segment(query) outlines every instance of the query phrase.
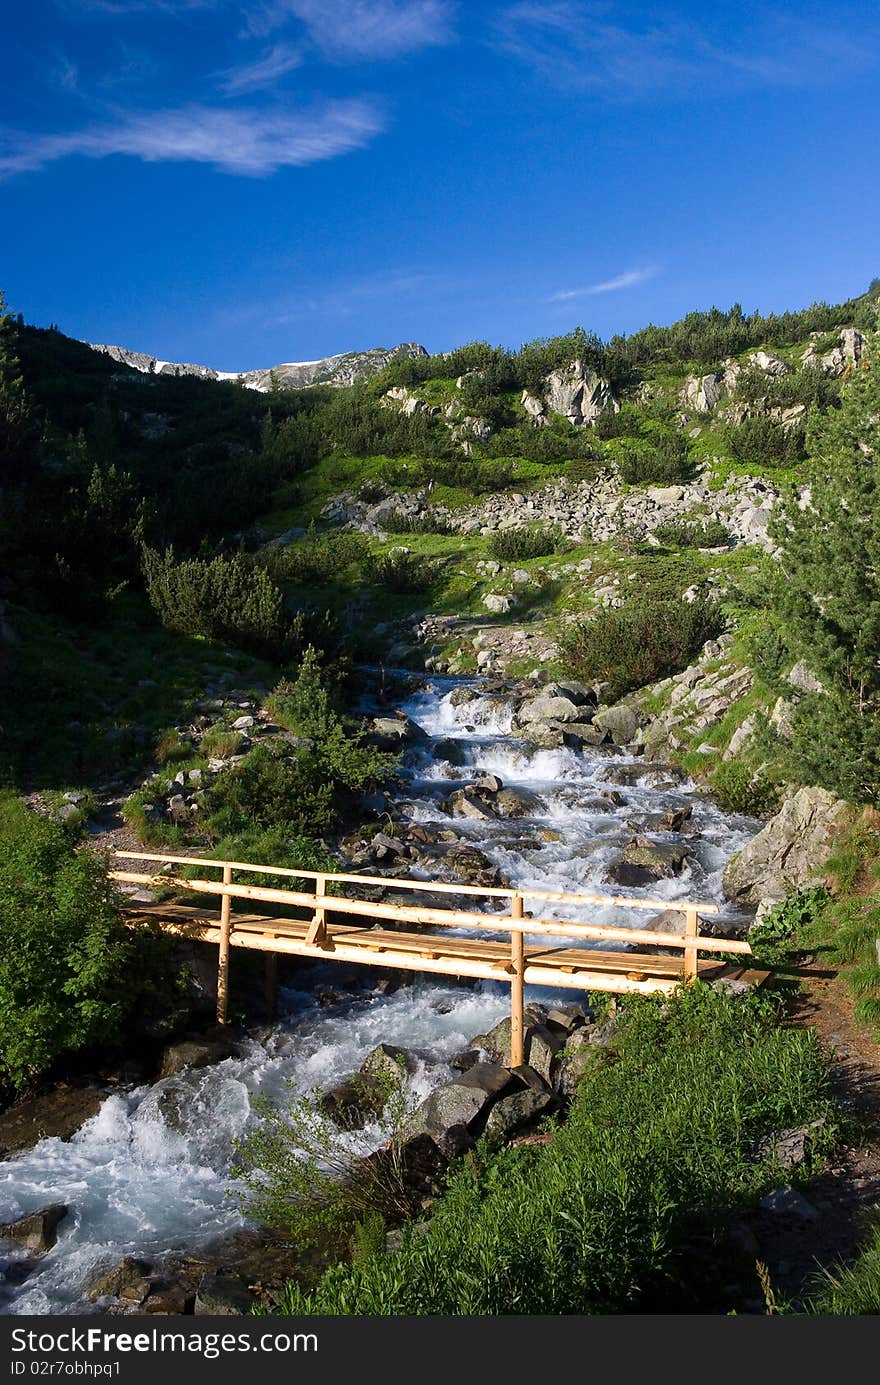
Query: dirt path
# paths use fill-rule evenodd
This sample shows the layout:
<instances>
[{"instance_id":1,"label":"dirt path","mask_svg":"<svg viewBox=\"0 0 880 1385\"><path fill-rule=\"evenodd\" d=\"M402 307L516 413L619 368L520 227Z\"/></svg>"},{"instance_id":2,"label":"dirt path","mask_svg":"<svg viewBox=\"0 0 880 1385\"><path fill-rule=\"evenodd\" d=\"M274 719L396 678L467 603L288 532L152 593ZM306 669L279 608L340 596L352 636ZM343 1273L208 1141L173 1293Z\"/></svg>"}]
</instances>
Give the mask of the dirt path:
<instances>
[{"instance_id":1,"label":"dirt path","mask_svg":"<svg viewBox=\"0 0 880 1385\"><path fill-rule=\"evenodd\" d=\"M764 1215L754 1229L776 1293L796 1305L811 1294L821 1267L833 1268L836 1263L853 1259L864 1240L866 1216L880 1206L880 1047L870 1030L854 1021L852 997L836 973L811 961L800 969L802 989L795 1002L792 1018L795 1024L812 1027L831 1057L833 1089L844 1112L853 1119L854 1133L838 1153L832 1166L812 1179L802 1190L816 1215L812 1220Z\"/></svg>"}]
</instances>

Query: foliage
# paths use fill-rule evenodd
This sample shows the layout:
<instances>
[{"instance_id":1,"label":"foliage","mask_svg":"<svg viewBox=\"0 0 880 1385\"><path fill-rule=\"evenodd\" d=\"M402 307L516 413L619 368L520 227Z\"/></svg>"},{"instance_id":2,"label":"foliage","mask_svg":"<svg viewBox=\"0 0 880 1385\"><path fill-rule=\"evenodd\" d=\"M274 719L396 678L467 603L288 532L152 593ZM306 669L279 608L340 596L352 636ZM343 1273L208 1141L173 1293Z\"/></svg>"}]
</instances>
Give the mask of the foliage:
<instances>
[{"instance_id":1,"label":"foliage","mask_svg":"<svg viewBox=\"0 0 880 1385\"><path fill-rule=\"evenodd\" d=\"M691 479L693 468L687 440L681 432L666 432L624 440L618 444L615 453L618 460L621 478L625 483L633 485L667 485Z\"/></svg>"},{"instance_id":2,"label":"foliage","mask_svg":"<svg viewBox=\"0 0 880 1385\"><path fill-rule=\"evenodd\" d=\"M753 924L749 931L748 939L755 957L764 962L777 964L790 950L791 941L801 929L812 926L822 917L830 901L828 890L822 885L803 887L772 906L758 923Z\"/></svg>"},{"instance_id":3,"label":"foliage","mask_svg":"<svg viewBox=\"0 0 880 1385\"><path fill-rule=\"evenodd\" d=\"M434 1207L428 1225L404 1236L399 1250L328 1270L312 1294L290 1284L278 1307L289 1314L470 1315L547 1315L695 1309L725 1294L725 1238L731 1219L782 1177L769 1155L758 1154L761 1140L772 1132L825 1116L833 1139L833 1109L826 1066L814 1033L780 1026L772 1003L759 997L731 998L698 983L668 1000L638 998L626 1005L612 1055L600 1056L583 1081L568 1119L548 1145L470 1156Z\"/></svg>"},{"instance_id":4,"label":"foliage","mask_svg":"<svg viewBox=\"0 0 880 1385\"><path fill-rule=\"evenodd\" d=\"M817 303L802 311L777 314L745 313L739 303L725 311L714 307L706 312L694 311L667 327L649 326L627 337L615 336L609 341L609 349L633 367L663 362L689 364L706 368L716 366L727 357L766 345L778 347L801 341L814 331L828 331L848 323L867 331L874 323L876 289L837 305Z\"/></svg>"},{"instance_id":5,"label":"foliage","mask_svg":"<svg viewBox=\"0 0 880 1385\"><path fill-rule=\"evenodd\" d=\"M421 594L430 591L438 579L440 564L416 553L396 548L389 553L373 559L371 566L371 575L376 584L396 594Z\"/></svg>"},{"instance_id":6,"label":"foliage","mask_svg":"<svg viewBox=\"0 0 880 1385\"><path fill-rule=\"evenodd\" d=\"M666 598L630 599L623 606L600 611L595 617L581 620L566 627L560 639L561 658L573 674L584 681L608 683L607 698L614 699L683 669L706 641L716 637L723 627L723 619L717 604L704 599L688 602Z\"/></svg>"},{"instance_id":7,"label":"foliage","mask_svg":"<svg viewBox=\"0 0 880 1385\"><path fill-rule=\"evenodd\" d=\"M143 567L148 597L163 624L174 631L228 642L256 654L281 657L290 652L295 642L293 623L285 610L282 593L266 572L243 555L176 560L173 549L161 553L145 547L143 553Z\"/></svg>"},{"instance_id":8,"label":"foliage","mask_svg":"<svg viewBox=\"0 0 880 1385\"><path fill-rule=\"evenodd\" d=\"M436 511L428 509L413 513L398 508L385 512L382 521L383 527L392 534L405 534L410 533L448 535L455 532L452 523Z\"/></svg>"},{"instance_id":9,"label":"foliage","mask_svg":"<svg viewBox=\"0 0 880 1385\"><path fill-rule=\"evenodd\" d=\"M756 772L753 767L738 758L717 765L712 777L712 790L720 806L725 812L757 817L770 814L777 808L779 800L779 786L762 771Z\"/></svg>"},{"instance_id":10,"label":"foliage","mask_svg":"<svg viewBox=\"0 0 880 1385\"><path fill-rule=\"evenodd\" d=\"M814 1283L813 1296L808 1305L808 1312L835 1317L854 1315L876 1316L880 1302L880 1227L874 1219L858 1257L854 1263L823 1270Z\"/></svg>"},{"instance_id":11,"label":"foliage","mask_svg":"<svg viewBox=\"0 0 880 1385\"><path fill-rule=\"evenodd\" d=\"M726 424L723 433L725 447L733 459L745 467L751 467L759 470L765 467L789 467L802 461L805 455L806 437L806 427L802 419L788 424L769 417L744 418L739 424Z\"/></svg>"},{"instance_id":12,"label":"foliage","mask_svg":"<svg viewBox=\"0 0 880 1385\"><path fill-rule=\"evenodd\" d=\"M725 546L730 542L730 532L721 521L707 521L701 524L682 521L659 525L654 531L656 537L664 546L683 548L709 548Z\"/></svg>"},{"instance_id":13,"label":"foliage","mask_svg":"<svg viewBox=\"0 0 880 1385\"><path fill-rule=\"evenodd\" d=\"M490 543L490 552L493 558L506 562L525 561L546 556L560 551L566 544L565 536L558 525L542 524L528 528L515 528L500 530L493 534Z\"/></svg>"},{"instance_id":14,"label":"foliage","mask_svg":"<svg viewBox=\"0 0 880 1385\"><path fill-rule=\"evenodd\" d=\"M415 1105L402 1065L395 1075L385 1070L351 1079L352 1098L378 1113L379 1130L373 1120L365 1130L351 1129L351 1123L341 1125L318 1091L298 1096L292 1082L288 1082L288 1099L281 1105L260 1093L251 1100L257 1122L236 1144L232 1175L239 1184L243 1211L305 1248L343 1242L354 1237L362 1252L368 1247L376 1249L378 1223L390 1218L397 1220L413 1211L412 1195L406 1184L401 1154L405 1129ZM372 1257L363 1253L355 1257L357 1263L367 1263Z\"/></svg>"},{"instance_id":15,"label":"foliage","mask_svg":"<svg viewBox=\"0 0 880 1385\"><path fill-rule=\"evenodd\" d=\"M880 789L880 665L876 659L880 635L880 485L877 465L880 443L880 367L876 340L871 362L855 372L843 393L841 408L817 418L810 428L809 504L802 509L797 491L791 491L771 519L770 534L779 547L779 576L768 591L770 605L791 660L802 656L824 689L804 695L794 712L792 741L780 744L780 755L792 780L819 784L856 802L875 800Z\"/></svg>"},{"instance_id":16,"label":"foliage","mask_svg":"<svg viewBox=\"0 0 880 1385\"><path fill-rule=\"evenodd\" d=\"M319 533L312 524L302 540L284 545L273 545L261 552L257 559L276 583L287 581L320 587L336 582L356 582L363 578L370 560L370 546L366 535L357 531L345 529Z\"/></svg>"},{"instance_id":17,"label":"foliage","mask_svg":"<svg viewBox=\"0 0 880 1385\"><path fill-rule=\"evenodd\" d=\"M89 851L75 849L61 828L31 812L8 792L0 797L0 1080L18 1087L62 1056L98 1044L114 1044L129 1013L143 1000L147 985L155 979L156 954L149 934L133 934L121 921L114 892L101 862Z\"/></svg>"}]
</instances>

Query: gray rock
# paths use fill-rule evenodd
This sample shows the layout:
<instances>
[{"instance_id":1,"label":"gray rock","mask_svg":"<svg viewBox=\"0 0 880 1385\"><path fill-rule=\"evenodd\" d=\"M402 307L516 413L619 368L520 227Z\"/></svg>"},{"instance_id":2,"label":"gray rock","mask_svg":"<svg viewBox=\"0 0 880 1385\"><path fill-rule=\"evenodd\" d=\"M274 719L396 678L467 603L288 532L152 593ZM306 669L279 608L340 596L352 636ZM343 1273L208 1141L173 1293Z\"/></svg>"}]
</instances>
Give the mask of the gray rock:
<instances>
[{"instance_id":1,"label":"gray rock","mask_svg":"<svg viewBox=\"0 0 880 1385\"><path fill-rule=\"evenodd\" d=\"M405 744L426 739L426 734L418 724L402 714L395 716L386 716L373 718L369 725L370 738L383 749L398 750Z\"/></svg>"},{"instance_id":2,"label":"gray rock","mask_svg":"<svg viewBox=\"0 0 880 1385\"><path fill-rule=\"evenodd\" d=\"M397 1083L402 1074L410 1073L415 1070L415 1061L412 1055L403 1048L383 1042L377 1045L365 1058L360 1068L360 1073L368 1077L378 1079L388 1083Z\"/></svg>"},{"instance_id":3,"label":"gray rock","mask_svg":"<svg viewBox=\"0 0 880 1385\"><path fill-rule=\"evenodd\" d=\"M626 745L632 741L640 724L640 717L636 709L627 704L618 704L609 708L601 709L594 715L593 724L598 729L607 733L615 744Z\"/></svg>"},{"instance_id":4,"label":"gray rock","mask_svg":"<svg viewBox=\"0 0 880 1385\"><path fill-rule=\"evenodd\" d=\"M514 606L514 598L510 595L494 593L488 593L483 598L483 604L490 613L495 614L504 614L509 612Z\"/></svg>"},{"instance_id":5,"label":"gray rock","mask_svg":"<svg viewBox=\"0 0 880 1385\"><path fill-rule=\"evenodd\" d=\"M591 424L601 415L608 412L618 413L621 407L613 394L609 381L595 373L580 360L575 360L568 366L559 368L546 377L544 384L544 395L548 409L565 417L576 426Z\"/></svg>"},{"instance_id":6,"label":"gray rock","mask_svg":"<svg viewBox=\"0 0 880 1385\"><path fill-rule=\"evenodd\" d=\"M804 660L799 660L790 671L787 676L787 682L794 688L800 692L808 693L823 692L825 687L816 676L808 667Z\"/></svg>"},{"instance_id":7,"label":"gray rock","mask_svg":"<svg viewBox=\"0 0 880 1385\"><path fill-rule=\"evenodd\" d=\"M377 1075L361 1073L339 1082L322 1092L319 1101L320 1109L343 1129L354 1130L362 1128L371 1120L378 1118L384 1109L386 1097L386 1085Z\"/></svg>"},{"instance_id":8,"label":"gray rock","mask_svg":"<svg viewBox=\"0 0 880 1385\"><path fill-rule=\"evenodd\" d=\"M539 1121L553 1112L558 1103L551 1092L536 1090L530 1086L502 1098L495 1104L489 1114L484 1133L490 1147L498 1147L516 1136L532 1129Z\"/></svg>"},{"instance_id":9,"label":"gray rock","mask_svg":"<svg viewBox=\"0 0 880 1385\"><path fill-rule=\"evenodd\" d=\"M773 1191L760 1200L759 1206L762 1210L776 1217L806 1222L817 1221L819 1214L815 1207L800 1193L789 1184Z\"/></svg>"},{"instance_id":10,"label":"gray rock","mask_svg":"<svg viewBox=\"0 0 880 1385\"><path fill-rule=\"evenodd\" d=\"M810 787L801 789L785 802L780 810L748 844L732 858L724 872L723 885L726 897L745 904L756 905L763 899L782 900L789 891L817 879L820 866L826 857L835 828L847 812L847 804L824 789Z\"/></svg>"},{"instance_id":11,"label":"gray rock","mask_svg":"<svg viewBox=\"0 0 880 1385\"><path fill-rule=\"evenodd\" d=\"M446 1158L455 1158L473 1143L472 1133L493 1102L493 1096L477 1086L465 1086L457 1081L434 1090L410 1117L405 1132L408 1139L421 1135L429 1135Z\"/></svg>"},{"instance_id":12,"label":"gray rock","mask_svg":"<svg viewBox=\"0 0 880 1385\"><path fill-rule=\"evenodd\" d=\"M211 1272L203 1276L196 1293L193 1313L198 1316L211 1316L250 1315L256 1301L256 1297L239 1274L228 1272Z\"/></svg>"},{"instance_id":13,"label":"gray rock","mask_svg":"<svg viewBox=\"0 0 880 1385\"><path fill-rule=\"evenodd\" d=\"M59 1203L49 1205L21 1217L12 1222L0 1225L0 1240L11 1241L37 1254L44 1254L56 1244L58 1227L71 1210L67 1204Z\"/></svg>"},{"instance_id":14,"label":"gray rock","mask_svg":"<svg viewBox=\"0 0 880 1385\"><path fill-rule=\"evenodd\" d=\"M823 1117L808 1124L785 1130L764 1139L758 1147L758 1153L763 1158L771 1158L783 1169L797 1168L806 1162L811 1146L824 1128L826 1123Z\"/></svg>"},{"instance_id":15,"label":"gray rock","mask_svg":"<svg viewBox=\"0 0 880 1385\"><path fill-rule=\"evenodd\" d=\"M521 723L568 722L579 722L581 718L580 708L570 698L559 696L540 696L527 702L519 708L518 719Z\"/></svg>"},{"instance_id":16,"label":"gray rock","mask_svg":"<svg viewBox=\"0 0 880 1385\"><path fill-rule=\"evenodd\" d=\"M232 723L232 729L238 731L244 732L253 728L255 724L255 718L251 715L247 714L239 717Z\"/></svg>"},{"instance_id":17,"label":"gray rock","mask_svg":"<svg viewBox=\"0 0 880 1385\"><path fill-rule=\"evenodd\" d=\"M470 1066L454 1080L454 1085L477 1089L494 1100L508 1092L516 1083L509 1069L498 1063L482 1060Z\"/></svg>"},{"instance_id":18,"label":"gray rock","mask_svg":"<svg viewBox=\"0 0 880 1385\"><path fill-rule=\"evenodd\" d=\"M688 857L688 852L682 845L652 842L642 838L635 838L605 867L604 878L610 882L635 887L680 874Z\"/></svg>"},{"instance_id":19,"label":"gray rock","mask_svg":"<svg viewBox=\"0 0 880 1385\"><path fill-rule=\"evenodd\" d=\"M502 788L495 798L495 807L498 815L504 818L517 818L539 814L543 809L542 800L535 794L528 790L522 789Z\"/></svg>"}]
</instances>

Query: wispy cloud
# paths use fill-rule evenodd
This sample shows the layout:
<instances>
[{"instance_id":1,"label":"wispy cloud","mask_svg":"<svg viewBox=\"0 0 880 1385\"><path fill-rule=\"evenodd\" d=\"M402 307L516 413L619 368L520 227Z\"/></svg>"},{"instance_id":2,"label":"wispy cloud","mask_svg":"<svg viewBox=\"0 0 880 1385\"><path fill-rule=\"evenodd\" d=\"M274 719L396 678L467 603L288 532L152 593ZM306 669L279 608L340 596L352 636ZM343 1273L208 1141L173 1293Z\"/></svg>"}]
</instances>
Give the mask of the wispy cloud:
<instances>
[{"instance_id":1,"label":"wispy cloud","mask_svg":"<svg viewBox=\"0 0 880 1385\"><path fill-rule=\"evenodd\" d=\"M247 31L257 35L269 33L296 20L303 26L309 39L329 61L340 63L392 58L427 47L450 42L455 7L450 0L269 0L262 4L247 6Z\"/></svg>"},{"instance_id":2,"label":"wispy cloud","mask_svg":"<svg viewBox=\"0 0 880 1385\"><path fill-rule=\"evenodd\" d=\"M352 99L325 102L309 110L226 110L197 104L174 110L122 115L116 123L71 132L36 136L0 131L0 179L42 168L47 164L74 155L100 159L121 153L149 162L173 161L205 163L232 175L265 176L285 166L304 166L362 148L385 127L383 114L374 102Z\"/></svg>"},{"instance_id":3,"label":"wispy cloud","mask_svg":"<svg viewBox=\"0 0 880 1385\"><path fill-rule=\"evenodd\" d=\"M558 291L550 297L549 302L566 302L587 296L617 291L637 286L655 277L659 271L656 266L644 266L625 271L609 279L584 287Z\"/></svg>"},{"instance_id":4,"label":"wispy cloud","mask_svg":"<svg viewBox=\"0 0 880 1385\"><path fill-rule=\"evenodd\" d=\"M555 84L601 91L604 97L628 99L694 91L724 91L751 86L789 86L824 80L829 71L870 66L878 62L878 27L862 31L857 42L842 25L814 25L772 5L763 6L755 24L738 26L734 39L713 39L708 24L698 25L675 14L670 7L614 7L613 19L608 5L578 0L552 0L548 3L521 0L498 13L494 29L496 47L539 71Z\"/></svg>"},{"instance_id":5,"label":"wispy cloud","mask_svg":"<svg viewBox=\"0 0 880 1385\"><path fill-rule=\"evenodd\" d=\"M300 48L281 42L276 44L261 58L251 63L227 70L222 76L220 87L228 96L270 88L286 74L302 65L303 57Z\"/></svg>"}]
</instances>

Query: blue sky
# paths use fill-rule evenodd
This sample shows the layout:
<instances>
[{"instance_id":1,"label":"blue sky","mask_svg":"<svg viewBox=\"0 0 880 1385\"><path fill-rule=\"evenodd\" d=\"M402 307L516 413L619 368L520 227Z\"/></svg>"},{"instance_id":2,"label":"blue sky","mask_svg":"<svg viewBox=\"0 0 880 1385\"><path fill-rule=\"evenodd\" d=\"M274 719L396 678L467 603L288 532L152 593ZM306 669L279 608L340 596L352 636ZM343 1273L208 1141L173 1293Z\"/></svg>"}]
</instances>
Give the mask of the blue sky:
<instances>
[{"instance_id":1,"label":"blue sky","mask_svg":"<svg viewBox=\"0 0 880 1385\"><path fill-rule=\"evenodd\" d=\"M243 369L413 338L438 351L478 337L511 344L584 326L605 336L733 300L765 311L848 297L879 274L880 14L875 3L629 3L552 0L35 0L8 6L3 19L3 86L0 92L0 282L14 311L82 338L116 342L166 358Z\"/></svg>"}]
</instances>

